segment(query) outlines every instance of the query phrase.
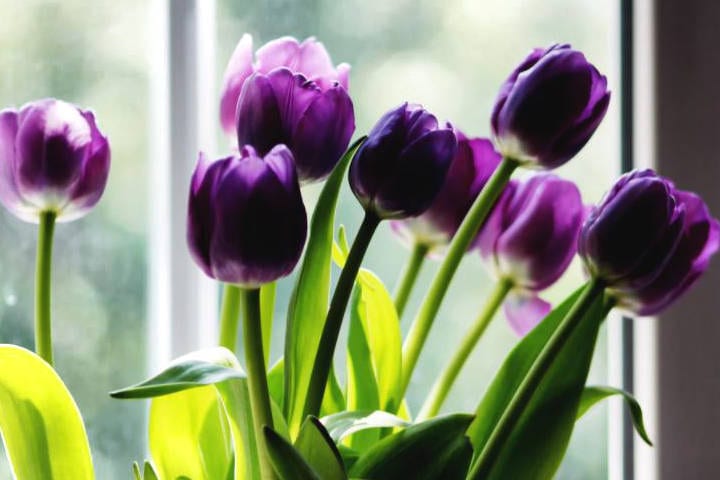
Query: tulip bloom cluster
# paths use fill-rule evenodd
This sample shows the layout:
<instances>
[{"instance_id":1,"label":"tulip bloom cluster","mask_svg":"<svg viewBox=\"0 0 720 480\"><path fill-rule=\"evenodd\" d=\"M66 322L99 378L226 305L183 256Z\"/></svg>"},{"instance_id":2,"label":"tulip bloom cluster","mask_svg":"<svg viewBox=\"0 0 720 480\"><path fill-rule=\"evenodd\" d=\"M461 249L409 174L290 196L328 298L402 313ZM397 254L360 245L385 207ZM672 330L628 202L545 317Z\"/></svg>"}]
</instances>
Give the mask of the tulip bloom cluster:
<instances>
[{"instance_id":1,"label":"tulip bloom cluster","mask_svg":"<svg viewBox=\"0 0 720 480\"><path fill-rule=\"evenodd\" d=\"M405 102L383 114L367 135L348 148L355 126L347 63L335 67L323 45L312 38L301 42L284 36L253 51L252 38L244 35L226 69L220 106L220 125L235 141L227 154L213 161L202 151L189 184L186 239L192 258L206 275L223 284L219 347L184 355L151 380L110 394L119 398L154 398L151 411L153 461L145 464L144 478L283 479L292 478L391 478L458 479L551 478L564 452L580 407L599 327L615 306L638 315L658 314L676 301L703 275L720 246L720 225L699 196L681 189L649 169L623 175L598 205L586 208L576 184L546 171L512 180L516 169L551 170L573 159L597 130L611 101L606 78L578 51L565 44L532 51L502 84L489 121L492 139L468 135L416 104ZM21 371L31 368L69 398L51 367L50 276L53 224L82 217L100 200L108 175L111 150L92 113L59 100L47 99L0 112L0 200L16 217L39 224L36 296L36 351L47 363L26 351ZM459 345L454 349L417 416L409 411L405 397L418 361L458 266L467 256L479 256L494 274L496 285ZM501 307L520 339L478 404L476 415L438 415L460 372L492 320ZM385 219L413 250L393 300L380 279L360 266L377 229ZM92 478L92 462L85 461L89 475L75 476L82 460L50 461L51 447L85 434L75 408L69 408L61 437L33 447L39 457L29 468L39 478ZM268 357L276 281L298 269L288 309L284 356L272 367ZM344 177L365 215L349 247L343 233L334 244L335 210ZM588 282L554 309L539 296L563 275L577 253L585 268ZM399 322L426 256L441 262L403 341ZM0 375L0 407L5 415L36 415L36 398L17 394ZM333 363L345 317L349 319L346 388L339 386ZM302 196L303 184L327 179L309 222ZM156 427L188 420L201 439ZM0 345L0 363L5 365L19 354ZM342 267L331 294L331 257ZM28 457L17 454L17 443L7 442L10 460ZM75 439L73 452L85 452L86 438ZM541 448L525 448L540 437L548 440ZM243 368L235 354L242 336ZM175 458L178 442L184 442L183 458ZM649 443L640 417L637 432ZM187 420L176 414L184 408L192 411Z\"/></svg>"}]
</instances>

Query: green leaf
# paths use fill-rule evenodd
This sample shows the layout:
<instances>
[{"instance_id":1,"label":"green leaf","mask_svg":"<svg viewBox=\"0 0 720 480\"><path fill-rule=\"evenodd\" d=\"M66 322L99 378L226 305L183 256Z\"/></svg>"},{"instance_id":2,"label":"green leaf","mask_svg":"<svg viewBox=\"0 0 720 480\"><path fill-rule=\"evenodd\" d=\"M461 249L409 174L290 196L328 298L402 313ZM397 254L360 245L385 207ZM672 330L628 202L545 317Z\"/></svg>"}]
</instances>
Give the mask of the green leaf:
<instances>
[{"instance_id":1,"label":"green leaf","mask_svg":"<svg viewBox=\"0 0 720 480\"><path fill-rule=\"evenodd\" d=\"M90 480L94 478L91 454L81 415L70 393L52 367L32 352L14 345L0 345L0 431L4 440L5 448L15 478L23 480Z\"/></svg>"},{"instance_id":2,"label":"green leaf","mask_svg":"<svg viewBox=\"0 0 720 480\"><path fill-rule=\"evenodd\" d=\"M611 396L618 395L622 396L626 403L635 429L638 434L649 447L653 445L648 435L644 424L642 408L633 395L621 389L607 386L587 386L583 391L579 404L577 419L581 418L590 409L599 402Z\"/></svg>"},{"instance_id":3,"label":"green leaf","mask_svg":"<svg viewBox=\"0 0 720 480\"><path fill-rule=\"evenodd\" d=\"M314 362L313 352L317 350L328 305L331 266L330 259L333 240L335 208L347 167L354 154L364 140L364 137L354 143L348 150L328 178L322 191L312 217L309 236L303 261L289 302L285 346L285 399L283 403L291 434L296 435L303 420L303 409Z\"/></svg>"},{"instance_id":4,"label":"green leaf","mask_svg":"<svg viewBox=\"0 0 720 480\"><path fill-rule=\"evenodd\" d=\"M263 426L263 430L269 457L274 470L281 480L323 480L308 464L297 450L286 440L280 435L267 426Z\"/></svg>"},{"instance_id":5,"label":"green leaf","mask_svg":"<svg viewBox=\"0 0 720 480\"><path fill-rule=\"evenodd\" d=\"M282 356L269 370L267 373L268 387L270 396L276 405L282 407L284 384L284 359Z\"/></svg>"},{"instance_id":6,"label":"green leaf","mask_svg":"<svg viewBox=\"0 0 720 480\"><path fill-rule=\"evenodd\" d=\"M259 469L256 439L252 430L252 417L247 382L235 356L228 349L217 347L191 353L177 359L166 370L146 381L110 394L116 398L158 398L153 401L151 408L151 421L156 402L164 403L160 399L172 392L180 405L189 406L180 394L203 388L212 384L215 390L215 406L206 406L208 413L220 409L226 416L231 440L228 444L233 446L235 471L236 478L254 478ZM193 454L189 455L192 461L205 462L203 447L197 444ZM186 418L186 431L197 427L197 421L191 418ZM165 412L158 407L156 415L160 423ZM160 431L156 437L159 445L163 440ZM223 438L228 442L227 432L223 432ZM206 432L213 433L212 429L208 426ZM202 478L190 476L193 480ZM166 441L172 443L172 438ZM162 452L164 447L158 447Z\"/></svg>"},{"instance_id":7,"label":"green leaf","mask_svg":"<svg viewBox=\"0 0 720 480\"><path fill-rule=\"evenodd\" d=\"M265 364L269 365L269 359L271 343L274 310L276 293L276 282L270 282L261 286L260 298L261 320L262 325L261 329L263 342L263 351L265 359Z\"/></svg>"},{"instance_id":8,"label":"green leaf","mask_svg":"<svg viewBox=\"0 0 720 480\"><path fill-rule=\"evenodd\" d=\"M327 431L317 418L311 416L306 419L301 428L298 437L295 442L295 447L315 472L324 480L343 480L347 479L341 456Z\"/></svg>"},{"instance_id":9,"label":"green leaf","mask_svg":"<svg viewBox=\"0 0 720 480\"><path fill-rule=\"evenodd\" d=\"M158 480L159 477L150 463L146 461L144 465L144 471L143 480Z\"/></svg>"},{"instance_id":10,"label":"green leaf","mask_svg":"<svg viewBox=\"0 0 720 480\"><path fill-rule=\"evenodd\" d=\"M345 467L346 471L350 471L360 456L360 453L350 448L345 445L339 444L337 447L342 459L343 463Z\"/></svg>"},{"instance_id":11,"label":"green leaf","mask_svg":"<svg viewBox=\"0 0 720 480\"><path fill-rule=\"evenodd\" d=\"M134 462L132 467L132 471L134 480L143 480L138 463Z\"/></svg>"},{"instance_id":12,"label":"green leaf","mask_svg":"<svg viewBox=\"0 0 720 480\"><path fill-rule=\"evenodd\" d=\"M329 374L327 386L325 390L321 407L321 415L325 416L343 411L346 409L346 402L334 368L331 364L331 369Z\"/></svg>"},{"instance_id":13,"label":"green leaf","mask_svg":"<svg viewBox=\"0 0 720 480\"><path fill-rule=\"evenodd\" d=\"M465 433L473 419L472 415L455 414L436 418L411 426L404 430L393 434L379 441L358 459L350 471L351 477L366 478L376 480L394 480L404 478L416 480L459 480L465 478L472 455L472 447Z\"/></svg>"},{"instance_id":14,"label":"green leaf","mask_svg":"<svg viewBox=\"0 0 720 480\"><path fill-rule=\"evenodd\" d=\"M505 444L487 480L515 478L552 478L564 455L573 429L580 399L587 377L599 328L607 312L602 297L597 298L559 352ZM582 287L550 313L542 322L520 341L510 353L499 370L478 407L476 418L468 431L476 456L480 452L528 370L560 322L579 296ZM522 461L518 461L519 451L522 455Z\"/></svg>"},{"instance_id":15,"label":"green leaf","mask_svg":"<svg viewBox=\"0 0 720 480\"><path fill-rule=\"evenodd\" d=\"M334 442L339 443L345 438L357 432L369 429L398 428L404 428L410 425L410 423L395 415L382 411L346 411L323 417L321 420Z\"/></svg>"},{"instance_id":16,"label":"green leaf","mask_svg":"<svg viewBox=\"0 0 720 480\"><path fill-rule=\"evenodd\" d=\"M210 386L205 386L186 390L154 398L151 403L149 418L149 448L154 462L162 478L174 479L182 476L197 480L225 479L233 463L232 439L226 415L216 389Z\"/></svg>"}]
</instances>

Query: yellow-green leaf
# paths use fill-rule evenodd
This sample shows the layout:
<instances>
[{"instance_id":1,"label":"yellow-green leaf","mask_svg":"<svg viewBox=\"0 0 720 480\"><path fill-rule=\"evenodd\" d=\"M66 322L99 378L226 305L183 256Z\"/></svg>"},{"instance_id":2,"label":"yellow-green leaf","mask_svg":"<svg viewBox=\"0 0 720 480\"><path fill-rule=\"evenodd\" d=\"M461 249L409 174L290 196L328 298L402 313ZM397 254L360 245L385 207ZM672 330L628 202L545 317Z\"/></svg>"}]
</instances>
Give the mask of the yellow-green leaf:
<instances>
[{"instance_id":1,"label":"yellow-green leaf","mask_svg":"<svg viewBox=\"0 0 720 480\"><path fill-rule=\"evenodd\" d=\"M0 345L0 429L15 478L22 480L92 480L94 476L89 446L81 415L70 393L52 367L32 352L14 345Z\"/></svg>"}]
</instances>

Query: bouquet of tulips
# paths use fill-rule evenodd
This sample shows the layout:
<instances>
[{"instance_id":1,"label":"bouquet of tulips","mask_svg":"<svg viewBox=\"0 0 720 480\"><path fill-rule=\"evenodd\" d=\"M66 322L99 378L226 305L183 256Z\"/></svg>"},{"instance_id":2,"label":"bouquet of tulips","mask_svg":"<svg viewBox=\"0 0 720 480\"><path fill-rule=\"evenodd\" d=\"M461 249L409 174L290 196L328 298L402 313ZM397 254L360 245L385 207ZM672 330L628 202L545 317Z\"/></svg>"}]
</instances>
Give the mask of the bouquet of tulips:
<instances>
[{"instance_id":1,"label":"bouquet of tulips","mask_svg":"<svg viewBox=\"0 0 720 480\"><path fill-rule=\"evenodd\" d=\"M601 399L619 394L628 402L637 433L649 444L639 405L629 393L611 387L585 386L600 325L611 309L649 316L669 306L702 275L720 244L720 226L701 199L648 169L623 174L598 205L586 207L575 184L546 172L571 160L591 137L605 115L610 99L606 79L581 53L564 44L531 51L501 86L491 117L492 140L470 137L417 105L404 103L383 115L369 133L351 142L355 127L346 63L335 67L323 45L312 39L279 38L255 51L247 34L234 51L225 75L220 114L222 128L237 142L224 158L212 160L202 153L189 185L187 244L199 268L224 286L218 347L185 354L149 380L110 393L117 399L149 398L149 460L132 466L135 480L346 479L551 479L562 459L576 420ZM13 472L19 480L94 479L90 449L79 411L53 367L50 300L52 239L55 223L80 218L99 201L108 176L111 151L91 112L49 98L0 112L0 201L21 220L38 223L35 329L36 353L9 344L0 347L0 426ZM498 282L459 346L449 346L447 363L419 412L411 412L404 397L439 309L464 256L476 250L491 267ZM500 307L520 338L485 392L478 391L476 411L437 415L467 359ZM412 249L393 299L380 278L361 265L378 226L385 220ZM277 280L298 269L285 324L284 356L268 358ZM562 275L577 252L584 265L588 281L554 308L538 295ZM398 324L426 257L441 262L405 339ZM335 218L336 201L346 178L364 212L364 219L351 243ZM348 323L346 379L342 385L332 366L343 322ZM301 192L304 184L325 181L309 221ZM520 181L510 177L522 167L541 171ZM333 261L341 269L333 290L331 279Z\"/></svg>"}]
</instances>

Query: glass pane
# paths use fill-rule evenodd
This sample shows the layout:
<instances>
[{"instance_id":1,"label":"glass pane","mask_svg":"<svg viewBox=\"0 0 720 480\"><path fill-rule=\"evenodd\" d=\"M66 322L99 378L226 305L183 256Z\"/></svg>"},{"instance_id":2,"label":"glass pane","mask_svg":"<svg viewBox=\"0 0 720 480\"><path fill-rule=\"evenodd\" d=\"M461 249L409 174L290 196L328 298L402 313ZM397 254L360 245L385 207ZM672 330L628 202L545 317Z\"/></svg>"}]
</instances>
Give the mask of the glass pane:
<instances>
[{"instance_id":1,"label":"glass pane","mask_svg":"<svg viewBox=\"0 0 720 480\"><path fill-rule=\"evenodd\" d=\"M405 100L422 103L442 119L447 119L470 135L489 135L489 115L500 83L533 46L545 46L557 41L569 42L581 50L606 74L616 75L618 59L614 49L616 3L566 0L511 0L503 2L480 2L473 0L421 1L352 0L348 1L316 0L301 2L270 0L262 2L218 0L218 67L221 74L237 41L244 32L252 33L256 47L277 36L290 35L301 38L313 35L325 43L335 63L348 62L352 65L350 88L356 110L358 135L366 132L383 112ZM475 254L463 263L434 327L426 350L422 355L409 394L410 407L416 412L433 380L447 360L447 345L456 345L490 290L493 282ZM618 144L618 102L614 101L603 125L578 157L558 172L579 183L586 202L597 202L619 169ZM477 348L446 405L447 410L472 411L507 351L517 340L502 318L497 318ZM606 408L600 406L580 422L558 479L602 479L607 477ZM391 289L409 253L393 237L387 224L381 227L364 264L378 273ZM346 187L338 217L353 234L361 217L361 210ZM558 302L582 276L578 264L545 297ZM605 333L600 339L590 381L603 383L606 378ZM291 283L290 279L280 283L278 294L278 318L283 318ZM413 297L402 325L406 329L422 297L419 291ZM428 285L438 264L434 261L425 267L418 286ZM275 332L274 357L280 355L281 333Z\"/></svg>"},{"instance_id":2,"label":"glass pane","mask_svg":"<svg viewBox=\"0 0 720 480\"><path fill-rule=\"evenodd\" d=\"M0 107L19 106L32 99L53 96L95 110L101 127L111 141L112 165L107 190L97 208L81 220L56 226L53 290L54 327L57 369L71 390L86 420L98 479L129 479L131 461L144 457L144 402L122 402L109 399L107 391L136 382L145 375L146 248L148 76L146 27L149 20L148 2L141 0L90 2L82 0L0 0L3 20L0 24ZM33 284L36 226L21 222L0 208L0 340L33 348ZM11 478L3 455L0 461L0 478Z\"/></svg>"}]
</instances>

